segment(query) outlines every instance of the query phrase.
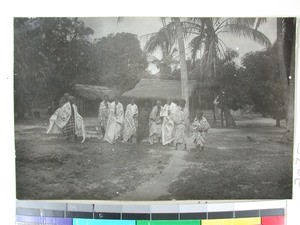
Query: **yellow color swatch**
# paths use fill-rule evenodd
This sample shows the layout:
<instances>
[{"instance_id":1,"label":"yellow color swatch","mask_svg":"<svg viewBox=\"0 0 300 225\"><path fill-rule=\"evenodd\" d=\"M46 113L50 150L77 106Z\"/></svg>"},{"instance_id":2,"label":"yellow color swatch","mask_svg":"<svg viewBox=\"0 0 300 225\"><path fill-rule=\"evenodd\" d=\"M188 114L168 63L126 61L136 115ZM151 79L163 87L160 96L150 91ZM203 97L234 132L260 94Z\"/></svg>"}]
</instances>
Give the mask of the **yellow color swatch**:
<instances>
[{"instance_id":1,"label":"yellow color swatch","mask_svg":"<svg viewBox=\"0 0 300 225\"><path fill-rule=\"evenodd\" d=\"M201 220L202 224L203 225L260 225L261 223L261 218L259 217L254 217L252 218L244 218L226 219L215 219Z\"/></svg>"}]
</instances>

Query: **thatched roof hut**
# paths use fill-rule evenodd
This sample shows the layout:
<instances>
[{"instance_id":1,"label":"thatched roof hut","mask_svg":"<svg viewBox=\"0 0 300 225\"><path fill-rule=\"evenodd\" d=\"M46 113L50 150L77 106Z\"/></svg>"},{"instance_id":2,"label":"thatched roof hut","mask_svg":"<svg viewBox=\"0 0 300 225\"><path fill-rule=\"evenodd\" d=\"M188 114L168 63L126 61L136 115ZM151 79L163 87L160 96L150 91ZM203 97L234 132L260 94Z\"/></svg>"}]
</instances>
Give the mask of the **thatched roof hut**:
<instances>
[{"instance_id":1,"label":"thatched roof hut","mask_svg":"<svg viewBox=\"0 0 300 225\"><path fill-rule=\"evenodd\" d=\"M171 80L151 79L141 79L139 83L132 89L124 93L123 93L122 97L128 98L147 99L165 99L169 98L178 100L182 99L181 88L181 82L178 80ZM192 96L192 93L196 86L196 80L189 80L189 96Z\"/></svg>"},{"instance_id":2,"label":"thatched roof hut","mask_svg":"<svg viewBox=\"0 0 300 225\"><path fill-rule=\"evenodd\" d=\"M77 95L88 100L92 100L103 99L103 96L107 94L110 99L113 99L114 97L114 91L108 88L109 87L102 86L86 85L80 84L76 84L75 89L76 95Z\"/></svg>"}]
</instances>

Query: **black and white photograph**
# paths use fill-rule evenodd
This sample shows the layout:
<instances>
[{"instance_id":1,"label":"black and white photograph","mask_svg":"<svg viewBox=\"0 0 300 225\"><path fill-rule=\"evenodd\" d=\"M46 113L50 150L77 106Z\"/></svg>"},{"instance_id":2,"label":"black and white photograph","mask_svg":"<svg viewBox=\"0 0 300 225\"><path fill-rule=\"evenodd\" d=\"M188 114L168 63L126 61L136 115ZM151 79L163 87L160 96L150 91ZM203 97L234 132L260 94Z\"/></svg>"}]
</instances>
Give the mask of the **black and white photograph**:
<instances>
[{"instance_id":1,"label":"black and white photograph","mask_svg":"<svg viewBox=\"0 0 300 225\"><path fill-rule=\"evenodd\" d=\"M291 199L293 192L293 153L294 131L296 19L291 17L126 17L14 17L14 28L14 111L16 182L16 198L22 200L29 199L56 200L60 199L132 201L211 200L262 199Z\"/></svg>"}]
</instances>

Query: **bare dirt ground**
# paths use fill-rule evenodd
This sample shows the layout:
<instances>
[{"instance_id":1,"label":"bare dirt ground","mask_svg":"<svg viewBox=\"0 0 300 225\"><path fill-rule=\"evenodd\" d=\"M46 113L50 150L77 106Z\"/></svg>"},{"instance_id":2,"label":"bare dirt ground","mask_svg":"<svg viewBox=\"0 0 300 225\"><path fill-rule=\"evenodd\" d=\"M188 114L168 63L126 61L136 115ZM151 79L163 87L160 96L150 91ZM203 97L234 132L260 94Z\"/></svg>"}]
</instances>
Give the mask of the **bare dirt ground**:
<instances>
[{"instance_id":1,"label":"bare dirt ground","mask_svg":"<svg viewBox=\"0 0 300 225\"><path fill-rule=\"evenodd\" d=\"M86 119L88 134L86 142L68 143L63 137L46 134L47 120L15 122L16 173L17 199L77 199L112 200L187 200L196 199L200 200L219 199L287 199L292 197L292 146L279 143L279 139L284 132L284 128L276 128L274 120L252 115L237 121L237 129L211 128L208 136L206 150L199 154L193 147L190 139L187 151L159 145L151 145L147 143L118 143L111 145L98 138L94 128L95 118Z\"/></svg>"}]
</instances>

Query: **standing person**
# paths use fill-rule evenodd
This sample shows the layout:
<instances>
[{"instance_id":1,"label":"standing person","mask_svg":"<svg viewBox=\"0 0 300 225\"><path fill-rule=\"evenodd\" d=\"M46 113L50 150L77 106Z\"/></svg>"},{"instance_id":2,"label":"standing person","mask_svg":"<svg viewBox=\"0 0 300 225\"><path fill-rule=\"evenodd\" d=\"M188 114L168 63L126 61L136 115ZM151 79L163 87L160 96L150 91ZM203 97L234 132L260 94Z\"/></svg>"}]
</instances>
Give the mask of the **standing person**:
<instances>
[{"instance_id":1,"label":"standing person","mask_svg":"<svg viewBox=\"0 0 300 225\"><path fill-rule=\"evenodd\" d=\"M141 110L139 114L138 120L138 124L137 141L140 142L141 142L149 137L149 119L151 111L150 105L148 101L146 101L144 106Z\"/></svg>"},{"instance_id":2,"label":"standing person","mask_svg":"<svg viewBox=\"0 0 300 225\"><path fill-rule=\"evenodd\" d=\"M57 109L53 115L49 118L50 124L47 133L61 133L65 136L66 136L68 141L74 142L76 139L78 134L82 134L83 138L82 142L86 141L85 140L85 127L83 119L78 112L77 107L75 103L76 101L74 97L70 95L68 102L66 103L61 107Z\"/></svg>"},{"instance_id":3,"label":"standing person","mask_svg":"<svg viewBox=\"0 0 300 225\"><path fill-rule=\"evenodd\" d=\"M119 102L119 98L117 95L114 100L115 101L111 103L109 109L109 115L107 124L106 128L105 137L104 139L110 143L113 144L121 135L122 127L124 119L124 112L123 105Z\"/></svg>"},{"instance_id":4,"label":"standing person","mask_svg":"<svg viewBox=\"0 0 300 225\"><path fill-rule=\"evenodd\" d=\"M175 128L175 137L174 141L175 145L175 148L177 151L179 143L184 145L184 150L187 150L187 130L189 122L189 111L186 106L185 108L186 102L185 100L181 100L180 104L177 111L174 116Z\"/></svg>"},{"instance_id":5,"label":"standing person","mask_svg":"<svg viewBox=\"0 0 300 225\"><path fill-rule=\"evenodd\" d=\"M162 130L162 144L164 145L171 144L174 140L174 135L175 125L173 117L176 112L178 108L178 106L173 102L169 99L168 98L167 102L161 111L161 116L163 117Z\"/></svg>"},{"instance_id":6,"label":"standing person","mask_svg":"<svg viewBox=\"0 0 300 225\"><path fill-rule=\"evenodd\" d=\"M206 139L206 137L210 128L210 126L206 119L203 115L203 112L201 111L197 112L197 113L193 123L192 124L192 128L194 132L194 144L198 150L204 151L204 147Z\"/></svg>"},{"instance_id":7,"label":"standing person","mask_svg":"<svg viewBox=\"0 0 300 225\"><path fill-rule=\"evenodd\" d=\"M65 93L63 97L60 99L59 103L59 107L61 107L68 102L69 102L69 97L70 97L69 93Z\"/></svg>"},{"instance_id":8,"label":"standing person","mask_svg":"<svg viewBox=\"0 0 300 225\"><path fill-rule=\"evenodd\" d=\"M161 101L156 101L156 104L151 111L149 119L149 143L152 144L157 143L161 141L162 129L162 119L161 115L162 105Z\"/></svg>"},{"instance_id":9,"label":"standing person","mask_svg":"<svg viewBox=\"0 0 300 225\"><path fill-rule=\"evenodd\" d=\"M136 141L137 136L138 122L138 108L136 104L135 103L135 99L132 99L130 104L127 105L125 113L124 123L123 136L123 142L132 141L132 140L134 137Z\"/></svg>"},{"instance_id":10,"label":"standing person","mask_svg":"<svg viewBox=\"0 0 300 225\"><path fill-rule=\"evenodd\" d=\"M98 116L99 126L100 127L103 138L104 138L107 124L108 119L109 115L109 111L110 103L108 100L108 95L104 95L104 100L100 103L99 108L99 112Z\"/></svg>"}]
</instances>

